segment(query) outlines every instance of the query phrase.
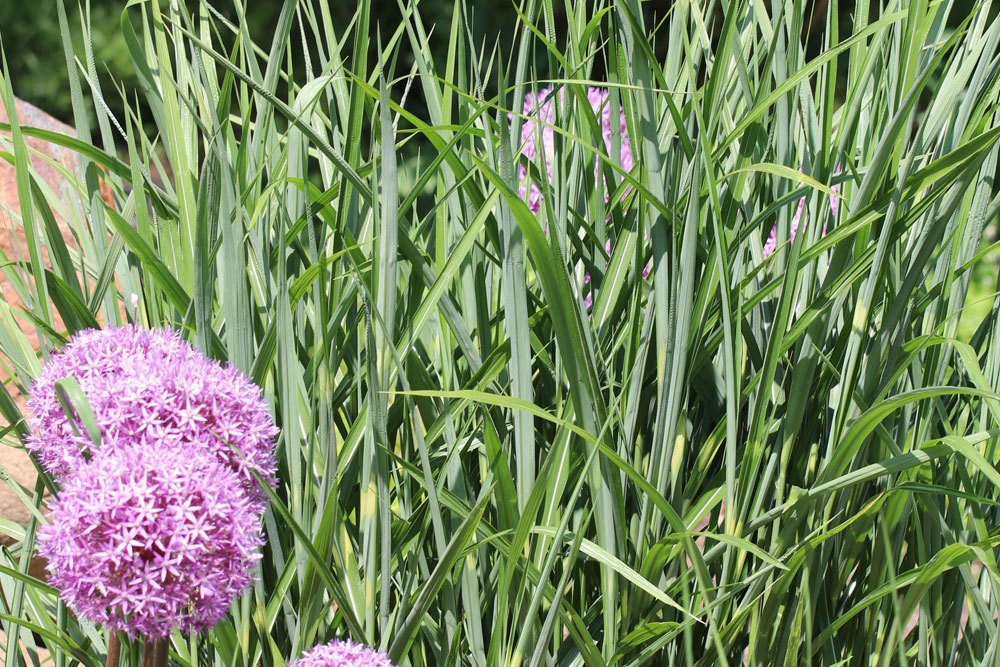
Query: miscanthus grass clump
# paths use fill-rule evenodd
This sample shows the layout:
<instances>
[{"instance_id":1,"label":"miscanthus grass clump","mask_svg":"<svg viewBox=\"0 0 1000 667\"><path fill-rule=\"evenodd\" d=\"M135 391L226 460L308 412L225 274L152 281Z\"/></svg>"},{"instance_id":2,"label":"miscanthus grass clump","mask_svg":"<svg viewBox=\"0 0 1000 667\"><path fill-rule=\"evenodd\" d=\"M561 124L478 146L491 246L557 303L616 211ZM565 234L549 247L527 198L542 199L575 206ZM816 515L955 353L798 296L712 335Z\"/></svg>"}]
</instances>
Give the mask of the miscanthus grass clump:
<instances>
[{"instance_id":1,"label":"miscanthus grass clump","mask_svg":"<svg viewBox=\"0 0 1000 667\"><path fill-rule=\"evenodd\" d=\"M392 19L381 2L285 1L265 35L254 21L259 2L131 2L117 24L139 85L111 84L75 4L56 0L77 139L0 123L0 157L14 162L22 206L0 225L24 233L25 252L0 259L19 303L0 303L0 441L35 455L41 470L27 526L0 525L12 543L0 550L0 631L33 660L49 649L57 665L96 667L114 651L102 629L162 609L164 623L134 628L140 634L176 628L153 654L177 667L280 665L334 636L381 648L384 658L353 647L346 656L407 667L613 667L810 664L963 666L996 663L1000 646L996 520L1000 481L1000 306L995 231L1000 215L1000 18L991 2L713 0L709 2L403 2ZM59 189L40 182L31 162L35 140L61 143L77 157ZM133 460L161 446L205 461L213 489L165 459ZM68 594L30 576L39 528ZM215 518L250 508L262 527L241 543ZM171 509L155 513L99 507L101 495ZM30 86L0 68L0 101ZM121 642L122 667L137 667L142 640ZM208 563L233 579L199 587ZM31 346L37 337L57 353L43 365ZM35 386L29 420L17 400ZM182 599L213 612L185 616ZM124 594L118 576L144 573ZM138 607L145 586L162 597ZM255 581L241 596L243 566ZM318 661L348 649L315 650Z\"/></svg>"}]
</instances>

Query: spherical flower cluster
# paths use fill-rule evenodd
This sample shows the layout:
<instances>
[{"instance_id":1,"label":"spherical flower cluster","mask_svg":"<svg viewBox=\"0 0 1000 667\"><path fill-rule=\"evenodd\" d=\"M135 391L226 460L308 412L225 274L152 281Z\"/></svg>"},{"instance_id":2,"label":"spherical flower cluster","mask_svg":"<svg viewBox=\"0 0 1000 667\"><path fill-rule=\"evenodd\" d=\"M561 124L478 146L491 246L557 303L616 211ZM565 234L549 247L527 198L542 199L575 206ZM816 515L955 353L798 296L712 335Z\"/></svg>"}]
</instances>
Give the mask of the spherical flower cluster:
<instances>
[{"instance_id":1,"label":"spherical flower cluster","mask_svg":"<svg viewBox=\"0 0 1000 667\"><path fill-rule=\"evenodd\" d=\"M153 638L167 637L173 628L197 632L213 626L227 611L234 597L250 584L262 541L258 511L242 488L240 475L208 452L167 447L132 448L108 445L107 450L69 475L52 507L51 523L40 530L39 553L46 559L50 582L60 589L65 603L78 614L112 629Z\"/></svg>"},{"instance_id":2,"label":"spherical flower cluster","mask_svg":"<svg viewBox=\"0 0 1000 667\"><path fill-rule=\"evenodd\" d=\"M521 128L521 153L530 160L535 160L538 153L538 135L540 131L542 144L541 150L547 177L551 181L554 149L555 94L549 86L534 93L526 93L522 114L527 117ZM618 121L613 122L609 92L606 88L589 87L587 93L589 103L594 113L600 115L602 134L608 155L614 157L614 136L620 137L620 167L629 172L633 166L633 158L623 110L619 110ZM539 213L542 201L541 190L536 182L528 178L528 170L523 164L519 164L518 175L519 193L534 213ZM600 177L600 160L595 160L595 177ZM565 89L559 89L560 99L565 98ZM540 122L541 128L536 127Z\"/></svg>"},{"instance_id":3,"label":"spherical flower cluster","mask_svg":"<svg viewBox=\"0 0 1000 667\"><path fill-rule=\"evenodd\" d=\"M395 667L385 654L360 644L349 641L337 640L315 647L304 654L298 659L290 663L288 667Z\"/></svg>"},{"instance_id":4,"label":"spherical flower cluster","mask_svg":"<svg viewBox=\"0 0 1000 667\"><path fill-rule=\"evenodd\" d=\"M71 423L58 399L55 386L60 379L75 378L84 392L102 435L102 448L113 446L139 447L172 446L187 450L206 450L238 471L248 492L260 503L264 502L253 473L259 473L269 484L275 481L274 442L277 432L258 387L236 369L210 361L171 330L148 331L128 326L100 331L86 331L75 336L58 355L54 355L35 382L28 405L31 412L31 434L25 444L50 474L61 482L93 455L92 445L81 423Z\"/></svg>"}]
</instances>

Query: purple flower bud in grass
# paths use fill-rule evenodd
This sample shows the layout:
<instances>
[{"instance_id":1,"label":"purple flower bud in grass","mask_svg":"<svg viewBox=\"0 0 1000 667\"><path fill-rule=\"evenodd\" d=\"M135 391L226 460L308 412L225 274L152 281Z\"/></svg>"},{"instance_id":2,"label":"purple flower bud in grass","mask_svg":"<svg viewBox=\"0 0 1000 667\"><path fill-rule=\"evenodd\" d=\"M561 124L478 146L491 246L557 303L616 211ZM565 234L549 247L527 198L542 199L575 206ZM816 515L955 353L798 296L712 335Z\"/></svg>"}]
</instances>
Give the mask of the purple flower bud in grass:
<instances>
[{"instance_id":1,"label":"purple flower bud in grass","mask_svg":"<svg viewBox=\"0 0 1000 667\"><path fill-rule=\"evenodd\" d=\"M94 458L69 477L51 506L51 523L39 532L39 554L46 559L51 583L61 591L64 602L78 615L115 630L154 639L166 638L174 628L187 632L209 629L225 615L234 598L251 583L262 540L258 510L244 491L240 475L206 451L164 447L128 448L109 442Z\"/></svg>"},{"instance_id":2,"label":"purple flower bud in grass","mask_svg":"<svg viewBox=\"0 0 1000 667\"><path fill-rule=\"evenodd\" d=\"M348 641L336 640L327 644L318 646L306 652L298 659L290 663L288 667L395 667L385 654L363 645Z\"/></svg>"},{"instance_id":3,"label":"purple flower bud in grass","mask_svg":"<svg viewBox=\"0 0 1000 667\"><path fill-rule=\"evenodd\" d=\"M806 199L804 197L799 200L796 212L791 223L790 235L790 239L794 241L803 212ZM763 249L763 257L767 258L774 253L777 247L777 223L772 228L772 229Z\"/></svg>"},{"instance_id":4,"label":"purple flower bud in grass","mask_svg":"<svg viewBox=\"0 0 1000 667\"><path fill-rule=\"evenodd\" d=\"M129 326L114 329L84 331L74 336L61 352L53 356L33 385L29 401L31 434L26 443L48 472L61 482L95 453L82 424L69 421L58 399L54 384L70 376L78 382L92 409L102 436L102 449L112 446L144 449L155 446L174 446L187 450L207 451L238 471L251 498L263 508L264 498L252 473L256 472L273 485L275 479L274 442L277 431L258 386L236 369L208 359L171 330L148 331Z\"/></svg>"}]
</instances>

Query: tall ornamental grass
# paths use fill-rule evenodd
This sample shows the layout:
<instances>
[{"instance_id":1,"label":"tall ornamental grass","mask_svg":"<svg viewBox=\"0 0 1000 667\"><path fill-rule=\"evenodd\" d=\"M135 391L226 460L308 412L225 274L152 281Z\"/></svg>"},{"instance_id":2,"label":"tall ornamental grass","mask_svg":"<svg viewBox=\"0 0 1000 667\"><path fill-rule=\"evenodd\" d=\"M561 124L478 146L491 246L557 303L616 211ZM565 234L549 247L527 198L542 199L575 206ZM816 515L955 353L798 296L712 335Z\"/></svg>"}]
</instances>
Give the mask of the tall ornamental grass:
<instances>
[{"instance_id":1,"label":"tall ornamental grass","mask_svg":"<svg viewBox=\"0 0 1000 667\"><path fill-rule=\"evenodd\" d=\"M171 665L280 666L329 641L348 640L371 646L399 665L994 665L1000 663L997 501L1000 484L1000 319L995 246L985 240L1000 216L997 162L1000 133L1000 21L991 2L893 0L856 4L744 0L664 3L658 14L638 0L522 0L519 24L482 33L473 2L456 2L449 21L427 24L417 2L401 2L402 23L386 25L365 0L350 23L335 22L323 0L287 0L272 35L249 34L250 3L135 0L122 10L121 26L141 86L121 90L95 60L86 9L57 0L78 138L0 124L0 156L15 164L23 212L3 228L24 227L28 249L0 261L25 305L0 304L0 349L10 381L0 392L4 445L20 448L30 437L19 405L42 366L21 323L41 337L43 360L77 330L125 324L174 328L209 356L240 369L262 388L279 430L277 490L270 490L257 582L209 632L171 637ZM34 512L27 527L0 523L12 543L0 550L0 621L7 645L6 667L36 664L44 646L56 666L104 664L109 635L66 610L55 587L28 574L52 479L43 473L35 489L19 490ZM33 135L71 149L79 158L59 193L34 176L23 141ZM604 111L625 124L605 133L589 89L606 90ZM3 66L0 97L10 109L19 84ZM124 638L122 665L138 664L139 644ZM119 96L130 112L112 117L108 100ZM537 207L520 198L531 183L540 190ZM549 94L551 114L531 112Z\"/></svg>"}]
</instances>

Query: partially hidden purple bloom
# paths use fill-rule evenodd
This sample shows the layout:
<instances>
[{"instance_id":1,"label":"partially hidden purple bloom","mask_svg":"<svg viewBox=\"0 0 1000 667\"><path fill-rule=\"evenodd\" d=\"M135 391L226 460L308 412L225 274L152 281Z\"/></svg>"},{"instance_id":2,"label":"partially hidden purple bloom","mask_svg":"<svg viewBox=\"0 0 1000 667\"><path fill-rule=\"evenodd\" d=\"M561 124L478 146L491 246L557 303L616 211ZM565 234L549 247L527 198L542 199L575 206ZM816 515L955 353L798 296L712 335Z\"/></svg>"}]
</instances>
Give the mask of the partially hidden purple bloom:
<instances>
[{"instance_id":1,"label":"partially hidden purple bloom","mask_svg":"<svg viewBox=\"0 0 1000 667\"><path fill-rule=\"evenodd\" d=\"M547 178L551 181L554 150L555 93L551 87L545 87L534 93L526 93L524 102L523 113L527 118L521 128L521 153L530 160L536 160L540 152L543 159ZM587 94L589 104L594 113L600 116L602 135L608 155L615 157L614 143L616 135L620 142L618 154L621 168L625 171L632 171L634 160L628 134L624 110L619 109L617 121L613 120L608 88L588 87ZM519 163L518 170L519 196L527 202L530 210L536 214L540 211L543 199L539 184L529 177L528 170L524 165ZM585 307L590 309L593 298L592 291L588 290L584 300ZM595 180L600 180L600 160L595 160ZM607 255L611 255L611 242L608 238L606 247ZM590 285L590 274L585 274L584 285ZM560 100L565 97L565 89L559 89ZM644 277L648 276L649 266L643 270ZM538 146L539 132L541 136L541 152ZM605 192L605 201L609 201L610 193Z\"/></svg>"},{"instance_id":2,"label":"partially hidden purple bloom","mask_svg":"<svg viewBox=\"0 0 1000 667\"><path fill-rule=\"evenodd\" d=\"M288 667L395 667L386 655L362 644L341 640L335 640L329 643L315 647L305 653L298 659L290 663Z\"/></svg>"},{"instance_id":3,"label":"partially hidden purple bloom","mask_svg":"<svg viewBox=\"0 0 1000 667\"><path fill-rule=\"evenodd\" d=\"M251 499L263 506L265 500L252 473L257 473L273 486L276 478L274 447L277 430L259 388L237 369L210 360L170 330L144 330L131 326L101 330L88 330L75 335L66 346L47 363L33 385L29 401L31 433L25 444L52 476L62 482L96 453L79 419L68 419L56 393L56 382L71 377L78 382L89 403L102 436L101 448L116 447L144 449L152 447L175 447L185 451L206 451L238 472Z\"/></svg>"},{"instance_id":4,"label":"partially hidden purple bloom","mask_svg":"<svg viewBox=\"0 0 1000 667\"><path fill-rule=\"evenodd\" d=\"M60 590L64 601L77 615L115 630L151 638L166 638L175 627L185 632L209 629L225 615L235 597L250 584L263 540L256 506L244 491L241 476L206 451L166 447L131 448L109 441L92 461L81 466L65 482L51 506L51 523L39 531L39 554L46 559L50 582Z\"/></svg>"},{"instance_id":5,"label":"partially hidden purple bloom","mask_svg":"<svg viewBox=\"0 0 1000 667\"><path fill-rule=\"evenodd\" d=\"M804 229L805 223L803 222L804 208L807 199L803 197L798 201L797 209L792 221L790 232L790 242L795 240L800 221ZM775 251L777 247L777 224L775 223L763 248L763 256L765 259L771 256ZM840 183L830 187L835 196L829 196L829 204L833 218L836 219L839 208L839 203ZM827 235L825 223L821 232L823 236ZM840 163L836 168L836 172L840 173Z\"/></svg>"},{"instance_id":6,"label":"partially hidden purple bloom","mask_svg":"<svg viewBox=\"0 0 1000 667\"><path fill-rule=\"evenodd\" d=\"M803 212L806 201L805 197L801 197L798 203L796 212L792 220L790 232L790 239L794 241ZM763 255L766 259L775 252L777 245L777 223L772 228L768 238L763 247Z\"/></svg>"},{"instance_id":7,"label":"partially hidden purple bloom","mask_svg":"<svg viewBox=\"0 0 1000 667\"><path fill-rule=\"evenodd\" d=\"M545 87L534 93L526 93L522 114L527 117L521 127L521 153L530 160L535 160L540 154L543 159L547 178L551 181L554 153L555 93L551 87ZM617 135L620 140L620 167L629 172L633 166L633 157L623 109L619 109L617 122L613 121L608 89L589 86L587 93L588 100L594 113L600 115L602 135L608 155L614 157L614 139ZM519 163L518 175L519 193L535 214L541 209L542 195L538 184L529 177L527 168ZM595 180L600 174L600 161L595 159ZM560 100L565 97L565 89L559 89ZM541 136L541 150L538 145L539 132ZM606 192L606 199L611 195Z\"/></svg>"}]
</instances>

